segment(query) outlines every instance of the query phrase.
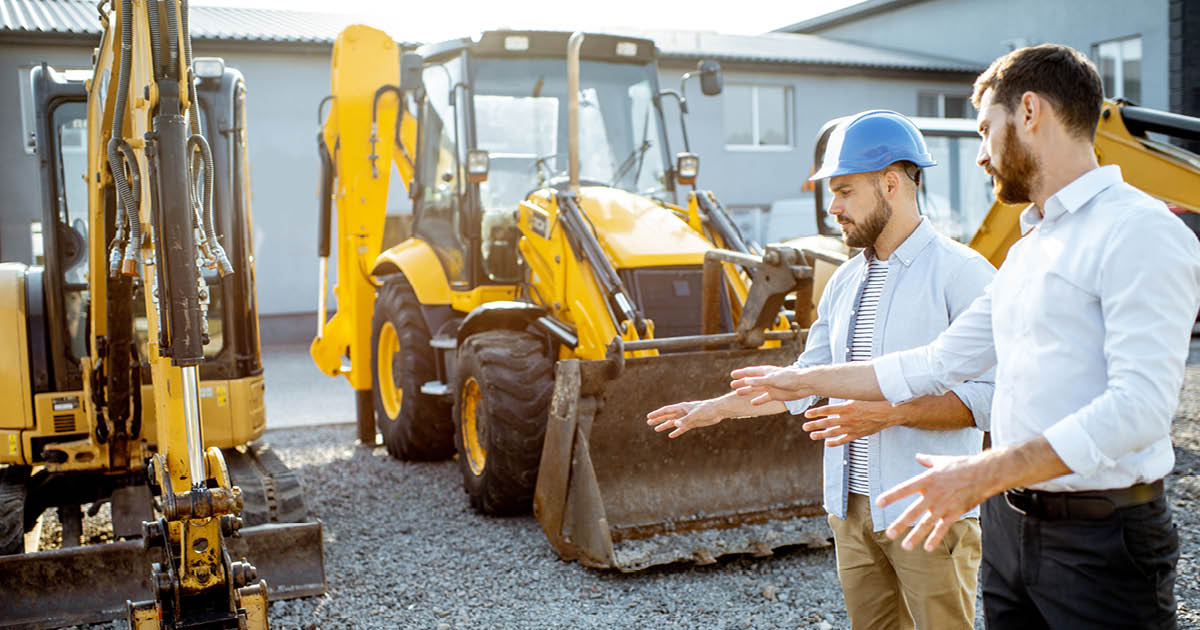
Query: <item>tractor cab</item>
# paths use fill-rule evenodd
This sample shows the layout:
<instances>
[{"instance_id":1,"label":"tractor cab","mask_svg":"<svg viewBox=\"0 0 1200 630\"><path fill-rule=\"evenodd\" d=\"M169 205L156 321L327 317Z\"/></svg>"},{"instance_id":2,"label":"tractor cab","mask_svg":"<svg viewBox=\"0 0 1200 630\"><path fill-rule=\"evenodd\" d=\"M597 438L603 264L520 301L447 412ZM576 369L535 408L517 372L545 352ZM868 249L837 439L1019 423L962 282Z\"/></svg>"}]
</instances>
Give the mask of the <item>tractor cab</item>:
<instances>
[{"instance_id":1,"label":"tractor cab","mask_svg":"<svg viewBox=\"0 0 1200 630\"><path fill-rule=\"evenodd\" d=\"M565 190L569 180L568 71L565 56L569 32L496 31L484 33L479 39L459 39L420 48L420 129L415 166L413 231L436 251L453 288L471 288L483 284L512 284L523 279L516 246L520 236L514 215L519 203L540 189ZM655 45L649 40L608 35L588 35L581 48L578 123L580 185L614 188L662 203L676 203L677 183L663 117L661 94L658 81Z\"/></svg>"}]
</instances>

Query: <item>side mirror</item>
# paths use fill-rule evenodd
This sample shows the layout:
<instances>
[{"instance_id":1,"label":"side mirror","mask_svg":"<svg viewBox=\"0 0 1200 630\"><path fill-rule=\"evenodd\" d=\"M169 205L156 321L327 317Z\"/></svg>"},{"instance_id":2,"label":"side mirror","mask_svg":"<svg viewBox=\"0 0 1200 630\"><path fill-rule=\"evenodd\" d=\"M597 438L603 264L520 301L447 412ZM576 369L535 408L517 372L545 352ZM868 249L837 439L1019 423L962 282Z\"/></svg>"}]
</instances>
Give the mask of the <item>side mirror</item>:
<instances>
[{"instance_id":1,"label":"side mirror","mask_svg":"<svg viewBox=\"0 0 1200 630\"><path fill-rule=\"evenodd\" d=\"M469 150L466 157L467 175L467 179L469 183L477 183L487 181L490 165L490 161L488 152L484 150Z\"/></svg>"},{"instance_id":2,"label":"side mirror","mask_svg":"<svg viewBox=\"0 0 1200 630\"><path fill-rule=\"evenodd\" d=\"M422 76L423 58L420 54L413 52L406 52L401 54L400 87L403 90L415 90L422 87Z\"/></svg>"},{"instance_id":3,"label":"side mirror","mask_svg":"<svg viewBox=\"0 0 1200 630\"><path fill-rule=\"evenodd\" d=\"M703 94L707 96L714 96L720 94L723 88L723 78L721 68L719 62L711 60L704 60L699 63L698 67L701 77L701 89Z\"/></svg>"},{"instance_id":4,"label":"side mirror","mask_svg":"<svg viewBox=\"0 0 1200 630\"><path fill-rule=\"evenodd\" d=\"M699 158L697 154L686 152L681 152L676 154L676 180L681 185L694 185L698 175L699 165Z\"/></svg>"}]
</instances>

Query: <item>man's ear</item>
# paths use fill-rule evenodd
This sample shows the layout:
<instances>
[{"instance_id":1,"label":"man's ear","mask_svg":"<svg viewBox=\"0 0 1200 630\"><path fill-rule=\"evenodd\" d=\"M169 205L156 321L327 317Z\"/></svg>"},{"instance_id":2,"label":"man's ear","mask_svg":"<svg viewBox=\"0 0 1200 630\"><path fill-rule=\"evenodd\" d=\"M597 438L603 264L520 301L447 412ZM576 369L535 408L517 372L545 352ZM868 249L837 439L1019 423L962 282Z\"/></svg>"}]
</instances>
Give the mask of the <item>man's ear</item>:
<instances>
[{"instance_id":1,"label":"man's ear","mask_svg":"<svg viewBox=\"0 0 1200 630\"><path fill-rule=\"evenodd\" d=\"M1018 125L1029 134L1034 134L1045 116L1049 115L1045 99L1033 91L1028 91L1022 94L1016 113Z\"/></svg>"},{"instance_id":2,"label":"man's ear","mask_svg":"<svg viewBox=\"0 0 1200 630\"><path fill-rule=\"evenodd\" d=\"M899 170L892 168L887 168L884 173L885 187L885 193L888 201L894 201L901 189L902 183L902 176Z\"/></svg>"}]
</instances>

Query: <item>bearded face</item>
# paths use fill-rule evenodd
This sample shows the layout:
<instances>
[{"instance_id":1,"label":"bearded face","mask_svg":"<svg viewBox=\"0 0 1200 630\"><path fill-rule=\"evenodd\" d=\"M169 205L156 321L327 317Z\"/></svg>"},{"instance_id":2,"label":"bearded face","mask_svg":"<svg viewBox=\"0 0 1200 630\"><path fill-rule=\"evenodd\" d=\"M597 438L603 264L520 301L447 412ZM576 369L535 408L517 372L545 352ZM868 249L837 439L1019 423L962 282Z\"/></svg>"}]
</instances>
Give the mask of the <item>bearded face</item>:
<instances>
[{"instance_id":1,"label":"bearded face","mask_svg":"<svg viewBox=\"0 0 1200 630\"><path fill-rule=\"evenodd\" d=\"M993 157L986 170L993 178L996 188L997 198L1002 202L1012 204L1023 204L1032 203L1031 190L1035 187L1040 169L1037 159L1029 148L1018 140L1014 123L1010 120L1005 127L1001 155Z\"/></svg>"},{"instance_id":2,"label":"bearded face","mask_svg":"<svg viewBox=\"0 0 1200 630\"><path fill-rule=\"evenodd\" d=\"M859 248L872 247L890 219L892 212L891 206L884 198L881 186L881 182L877 180L874 186L876 205L869 214L858 220L853 220L846 214L842 214L838 219L845 243L850 247Z\"/></svg>"}]
</instances>

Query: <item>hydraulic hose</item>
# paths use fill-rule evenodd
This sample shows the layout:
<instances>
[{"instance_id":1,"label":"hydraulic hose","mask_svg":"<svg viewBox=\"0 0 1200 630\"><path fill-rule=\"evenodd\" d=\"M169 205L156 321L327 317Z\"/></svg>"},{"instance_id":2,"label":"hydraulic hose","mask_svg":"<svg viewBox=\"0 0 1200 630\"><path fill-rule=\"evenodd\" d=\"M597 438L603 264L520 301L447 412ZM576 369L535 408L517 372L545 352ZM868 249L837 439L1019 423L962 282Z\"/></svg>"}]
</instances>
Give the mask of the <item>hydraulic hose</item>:
<instances>
[{"instance_id":1,"label":"hydraulic hose","mask_svg":"<svg viewBox=\"0 0 1200 630\"><path fill-rule=\"evenodd\" d=\"M206 139L201 134L193 134L188 139L188 153L198 150L204 166L203 195L202 203L203 207L203 221L206 238L218 265L218 271L222 277L233 273L233 268L217 238L212 198L213 188L213 161L210 147ZM194 180L194 170L192 174Z\"/></svg>"},{"instance_id":2,"label":"hydraulic hose","mask_svg":"<svg viewBox=\"0 0 1200 630\"><path fill-rule=\"evenodd\" d=\"M136 263L140 260L141 227L132 191L125 175L122 150L123 138L123 124L126 111L130 75L129 68L132 62L132 0L121 0L121 52L116 99L112 120L111 136L107 146L107 155L118 198L118 203L128 216L129 228L128 240L121 260L121 272L127 275L136 275Z\"/></svg>"},{"instance_id":3,"label":"hydraulic hose","mask_svg":"<svg viewBox=\"0 0 1200 630\"><path fill-rule=\"evenodd\" d=\"M110 255L110 275L115 276L123 271L125 259L134 261L134 270L140 252L141 238L140 219L137 213L140 206L141 183L140 170L132 148L123 139L118 141L116 146L120 161L116 168L122 179L126 181L127 198L124 204L132 209L118 215L122 218L118 222L117 239L123 251L113 251ZM133 234L132 225L137 225L136 238ZM127 178L124 169L127 165L130 178Z\"/></svg>"},{"instance_id":4,"label":"hydraulic hose","mask_svg":"<svg viewBox=\"0 0 1200 630\"><path fill-rule=\"evenodd\" d=\"M173 0L168 0L165 2L166 10L169 54L166 75L167 78L177 77L179 60L178 39L178 18L176 6Z\"/></svg>"},{"instance_id":5,"label":"hydraulic hose","mask_svg":"<svg viewBox=\"0 0 1200 630\"><path fill-rule=\"evenodd\" d=\"M190 133L195 134L203 134L198 110L198 103L194 78L191 76L192 50L189 23L189 12L187 0L180 0L181 16L181 26L184 37L184 66L186 70L185 77L188 87Z\"/></svg>"},{"instance_id":6,"label":"hydraulic hose","mask_svg":"<svg viewBox=\"0 0 1200 630\"><path fill-rule=\"evenodd\" d=\"M151 53L153 76L157 78L161 70L161 34L160 30L158 5L156 1L152 1L147 4L147 15L150 34Z\"/></svg>"}]
</instances>

